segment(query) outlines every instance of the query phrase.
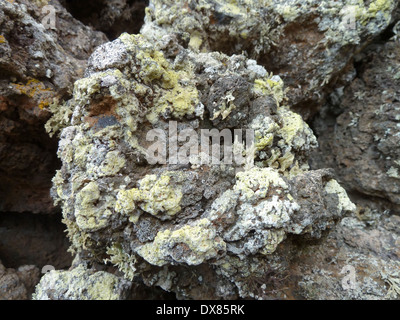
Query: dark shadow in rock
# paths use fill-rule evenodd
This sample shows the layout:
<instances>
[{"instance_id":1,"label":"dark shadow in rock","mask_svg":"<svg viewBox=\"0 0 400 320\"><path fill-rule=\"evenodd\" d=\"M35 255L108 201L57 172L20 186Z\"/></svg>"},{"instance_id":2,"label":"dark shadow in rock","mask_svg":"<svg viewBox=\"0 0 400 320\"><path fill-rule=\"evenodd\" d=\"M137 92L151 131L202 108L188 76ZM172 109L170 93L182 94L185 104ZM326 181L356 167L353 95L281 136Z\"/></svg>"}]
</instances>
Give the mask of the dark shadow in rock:
<instances>
[{"instance_id":1,"label":"dark shadow in rock","mask_svg":"<svg viewBox=\"0 0 400 320\"><path fill-rule=\"evenodd\" d=\"M49 137L44 128L44 124L49 116L48 112L33 108L35 102L24 96L0 97L0 212L19 212L44 213L49 214L57 211L50 196L51 180L57 169L61 166L57 156L58 141Z\"/></svg>"},{"instance_id":2,"label":"dark shadow in rock","mask_svg":"<svg viewBox=\"0 0 400 320\"><path fill-rule=\"evenodd\" d=\"M148 0L114 0L110 1L100 0L65 0L62 3L66 8L75 18L99 31L104 32L110 40L115 40L122 32L127 32L131 34L138 34L144 22L145 10L149 2Z\"/></svg>"},{"instance_id":3,"label":"dark shadow in rock","mask_svg":"<svg viewBox=\"0 0 400 320\"><path fill-rule=\"evenodd\" d=\"M41 271L44 266L50 265L57 269L61 269L70 268L72 261L71 253L67 252L69 245L65 232L65 226L61 223L60 214L48 215L34 215L30 213L0 213L0 258L4 264L9 268L17 268L22 265L36 265Z\"/></svg>"}]
</instances>

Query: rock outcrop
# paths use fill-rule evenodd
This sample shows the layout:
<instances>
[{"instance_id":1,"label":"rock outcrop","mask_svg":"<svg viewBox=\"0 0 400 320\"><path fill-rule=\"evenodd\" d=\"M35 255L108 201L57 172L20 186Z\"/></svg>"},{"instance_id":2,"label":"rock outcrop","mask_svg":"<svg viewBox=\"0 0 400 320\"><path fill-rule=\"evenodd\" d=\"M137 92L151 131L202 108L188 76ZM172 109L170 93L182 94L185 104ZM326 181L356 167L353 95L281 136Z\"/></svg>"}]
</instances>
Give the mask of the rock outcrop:
<instances>
[{"instance_id":1,"label":"rock outcrop","mask_svg":"<svg viewBox=\"0 0 400 320\"><path fill-rule=\"evenodd\" d=\"M50 259L57 270L44 272L32 298L39 300L89 300L170 299L398 299L400 295L399 212L400 206L400 55L400 6L397 0L322 0L274 0L252 1L195 0L29 1L8 0L0 3L0 210L0 259L9 269L0 264L0 299L29 299L40 276L38 269ZM65 227L74 261L63 254L66 242L59 232ZM10 254L29 240L28 253ZM45 219L59 217L61 208L63 226ZM33 214L51 214L37 219ZM32 254L40 245L41 253ZM21 237L13 242L14 233Z\"/></svg>"},{"instance_id":2,"label":"rock outcrop","mask_svg":"<svg viewBox=\"0 0 400 320\"><path fill-rule=\"evenodd\" d=\"M355 207L329 170L308 171L307 159L309 152L317 146L315 136L302 118L287 107L283 81L260 66L240 55L227 56L221 53L197 53L181 46L174 35L151 43L145 36L123 34L119 39L99 47L90 58L86 77L76 82L72 99L62 105L46 127L58 129L66 113L71 117L64 121L58 153L63 165L54 178L53 196L61 205L73 248L82 260L100 263L104 260L116 266L129 280L137 276L147 284L175 292L182 298L228 298L257 296L251 281L267 272L275 258L274 252L289 234L302 235L307 238L319 238L324 231L332 227L345 213L354 211ZM219 161L219 141L203 141L204 131L213 128L227 130L223 162ZM150 144L149 135L156 134L160 143L168 133L168 158L161 158L163 143ZM246 145L234 130L252 131L255 139ZM229 163L229 150L236 156L246 154L245 162ZM174 135L179 149L175 160L173 149ZM159 153L156 157L149 156L155 145ZM212 156L207 150L213 145ZM187 283L194 273L195 279Z\"/></svg>"}]
</instances>

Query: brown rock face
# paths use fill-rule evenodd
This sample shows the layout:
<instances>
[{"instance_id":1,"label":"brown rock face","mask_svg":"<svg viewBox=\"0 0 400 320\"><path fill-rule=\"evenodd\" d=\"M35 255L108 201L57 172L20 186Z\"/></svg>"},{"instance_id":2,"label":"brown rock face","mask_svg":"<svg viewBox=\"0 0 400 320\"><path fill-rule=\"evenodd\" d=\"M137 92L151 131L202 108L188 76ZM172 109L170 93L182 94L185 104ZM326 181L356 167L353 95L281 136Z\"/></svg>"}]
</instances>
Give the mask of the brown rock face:
<instances>
[{"instance_id":1,"label":"brown rock face","mask_svg":"<svg viewBox=\"0 0 400 320\"><path fill-rule=\"evenodd\" d=\"M83 0L65 0L61 2L71 14L77 19L81 21L86 25L92 26L96 30L104 32L110 39L114 39L124 32L127 32L133 34L139 33L144 19L145 9L149 2L148 0Z\"/></svg>"},{"instance_id":2,"label":"brown rock face","mask_svg":"<svg viewBox=\"0 0 400 320\"><path fill-rule=\"evenodd\" d=\"M321 241L311 244L306 248L297 248L298 254L296 258L291 261L291 282L296 284L296 288L291 293L298 298L307 299L326 299L330 300L341 299L396 299L396 290L399 290L398 285L400 258L398 247L400 240L400 217L392 215L383 214L374 208L375 220L368 220L351 217L345 218L329 236Z\"/></svg>"},{"instance_id":3,"label":"brown rock face","mask_svg":"<svg viewBox=\"0 0 400 320\"><path fill-rule=\"evenodd\" d=\"M332 103L325 108L330 110L339 108L343 112L329 125L329 112L316 120L316 131L319 136L320 148L314 159L315 164L327 163L336 169L337 174L349 190L370 196L386 199L397 205L397 211L400 204L400 71L400 43L396 41L390 41L382 45L374 46L368 49L363 57L363 62L358 65L358 74L351 84L340 94L335 107Z\"/></svg>"},{"instance_id":4,"label":"brown rock face","mask_svg":"<svg viewBox=\"0 0 400 320\"><path fill-rule=\"evenodd\" d=\"M0 257L7 267L17 268L19 270L0 268L0 299L29 299L39 279L39 269L46 265L52 265L57 268L65 268L71 265L71 255L66 252L68 245L62 225L50 195L51 180L56 170L60 165L56 157L57 139L50 139L43 126L51 115L48 109L50 105L68 97L71 93L74 81L82 75L85 68L87 59L95 47L107 40L106 36L78 22L56 1L21 1L0 1L0 235ZM54 12L54 28L47 28L43 25L49 12L44 5L51 5ZM32 216L32 213L41 214L53 214L53 217ZM18 268L26 264L35 266Z\"/></svg>"},{"instance_id":5,"label":"brown rock face","mask_svg":"<svg viewBox=\"0 0 400 320\"><path fill-rule=\"evenodd\" d=\"M17 270L13 269L9 269L5 268L0 260L0 300L23 300L30 299L34 290L35 286L39 280L39 269L34 266L28 266L28 265L19 267Z\"/></svg>"},{"instance_id":6,"label":"brown rock face","mask_svg":"<svg viewBox=\"0 0 400 320\"><path fill-rule=\"evenodd\" d=\"M9 212L51 213L55 211L49 192L51 185L51 178L58 166L58 162L54 154L57 144L56 139L50 139L43 128L43 123L48 116L48 112L41 110L33 105L32 101L22 96L14 96L3 99L3 106L0 117L0 211Z\"/></svg>"}]
</instances>

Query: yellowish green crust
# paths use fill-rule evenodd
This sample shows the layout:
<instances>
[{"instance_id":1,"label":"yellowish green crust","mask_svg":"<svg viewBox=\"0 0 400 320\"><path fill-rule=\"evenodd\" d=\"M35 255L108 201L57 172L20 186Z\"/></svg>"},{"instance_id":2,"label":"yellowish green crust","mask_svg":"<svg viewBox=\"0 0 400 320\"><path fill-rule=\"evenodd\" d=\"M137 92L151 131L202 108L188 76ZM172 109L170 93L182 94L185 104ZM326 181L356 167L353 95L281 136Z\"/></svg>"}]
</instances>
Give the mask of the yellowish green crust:
<instances>
[{"instance_id":1,"label":"yellowish green crust","mask_svg":"<svg viewBox=\"0 0 400 320\"><path fill-rule=\"evenodd\" d=\"M339 201L338 205L340 210L344 210L346 211L353 212L357 209L356 208L355 204L352 203L343 187L341 187L337 181L333 179L329 180L331 181L328 181L325 187L325 191L329 194L335 194L339 197Z\"/></svg>"},{"instance_id":2,"label":"yellowish green crust","mask_svg":"<svg viewBox=\"0 0 400 320\"><path fill-rule=\"evenodd\" d=\"M189 265L198 265L209 259L217 257L219 252L224 252L226 248L226 244L217 235L209 220L205 219L201 219L193 226L187 225L176 230L167 230L159 232L152 243L146 244L137 249L137 252L140 256L153 265L162 266L168 263L186 263ZM180 245L182 253L175 255L169 250Z\"/></svg>"},{"instance_id":3,"label":"yellowish green crust","mask_svg":"<svg viewBox=\"0 0 400 320\"><path fill-rule=\"evenodd\" d=\"M39 284L33 297L33 300L44 300L57 299L58 296L66 298L70 300L119 300L122 298L118 288L120 285L121 280L116 276L102 271L96 272L89 271L81 265L70 271L51 271L44 276ZM51 292L47 291L48 288L54 288Z\"/></svg>"},{"instance_id":4,"label":"yellowish green crust","mask_svg":"<svg viewBox=\"0 0 400 320\"><path fill-rule=\"evenodd\" d=\"M121 190L118 192L115 210L127 215L133 214L136 206L139 206L142 210L155 216L162 214L171 217L178 213L181 209L180 205L179 205L182 198L182 192L177 188L172 187L171 183L171 178L168 173L160 176L158 179L156 175L148 175L139 181L139 188L135 188L127 190ZM130 217L132 222L136 222L139 217L134 215Z\"/></svg>"}]
</instances>

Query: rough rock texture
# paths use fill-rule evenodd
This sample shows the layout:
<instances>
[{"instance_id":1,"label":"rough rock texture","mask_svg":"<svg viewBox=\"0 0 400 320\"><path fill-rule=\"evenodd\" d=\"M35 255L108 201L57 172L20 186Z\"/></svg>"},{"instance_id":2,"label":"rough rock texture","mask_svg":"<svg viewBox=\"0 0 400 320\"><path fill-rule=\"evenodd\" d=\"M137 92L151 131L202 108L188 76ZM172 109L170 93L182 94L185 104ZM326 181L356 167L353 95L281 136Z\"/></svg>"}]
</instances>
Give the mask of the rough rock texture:
<instances>
[{"instance_id":1,"label":"rough rock texture","mask_svg":"<svg viewBox=\"0 0 400 320\"><path fill-rule=\"evenodd\" d=\"M313 120L313 126L318 137L320 148L313 153L311 164L313 168L328 166L334 168L339 179L350 193L357 204L356 215L345 218L334 232L322 243L318 243L299 255L294 268L298 276L294 281L299 284L302 297L309 299L400 299L399 249L399 180L397 176L399 152L399 110L400 84L399 53L400 45L398 36L400 25L397 21L389 31L355 58L355 70L349 70L350 85L336 88L318 116ZM342 282L345 277L355 283L355 287L346 287Z\"/></svg>"},{"instance_id":2,"label":"rough rock texture","mask_svg":"<svg viewBox=\"0 0 400 320\"><path fill-rule=\"evenodd\" d=\"M39 280L39 270L36 266L28 265L19 267L17 270L13 269L8 269L4 267L0 260L0 300L23 300L30 299L35 287Z\"/></svg>"},{"instance_id":3,"label":"rough rock texture","mask_svg":"<svg viewBox=\"0 0 400 320\"><path fill-rule=\"evenodd\" d=\"M283 246L278 246L273 263L268 271L251 278L249 282L252 286L257 299L336 300L384 300L400 298L400 253L399 249L400 237L400 217L389 213L386 206L367 199L358 198L354 200L358 203L356 213L343 219L330 233L326 233L319 239L305 239L295 235L290 235Z\"/></svg>"},{"instance_id":4,"label":"rough rock texture","mask_svg":"<svg viewBox=\"0 0 400 320\"><path fill-rule=\"evenodd\" d=\"M264 0L260 1L244 0L231 1L215 0L176 1L172 0L151 0L142 33L151 36L159 37L160 35L176 33L185 45L194 50L207 51L220 51L230 55L236 53L246 52L250 58L255 59L268 70L281 76L289 90L288 95L292 105L300 110L305 117L312 115L319 107L330 87L338 81L344 81L339 77L349 64L354 54L364 47L372 38L384 30L389 24L398 2L394 0L375 0L369 1L347 0L334 1L326 0Z\"/></svg>"},{"instance_id":5,"label":"rough rock texture","mask_svg":"<svg viewBox=\"0 0 400 320\"><path fill-rule=\"evenodd\" d=\"M120 278L104 271L96 271L84 268L82 265L70 271L50 271L42 278L33 297L34 300L121 300L125 300L128 296L131 285L129 281ZM50 288L58 288L55 290Z\"/></svg>"},{"instance_id":6,"label":"rough rock texture","mask_svg":"<svg viewBox=\"0 0 400 320\"><path fill-rule=\"evenodd\" d=\"M93 49L108 39L94 27L114 40L123 32L137 33L142 25L145 1L124 0L102 1L81 0L39 1L12 0L0 2L0 212L11 212L0 219L0 256L7 267L48 263L66 269L72 263L64 254L56 255L54 249L66 247L54 224L22 215L19 223L15 212L51 213L56 211L48 194L54 171L52 197L62 208L64 222L75 258L69 270L48 272L36 288L35 299L137 299L172 298L165 291L180 299L400 299L399 248L399 198L399 63L400 9L398 0L321 0L236 0L150 1L141 35L122 34L117 40ZM6 299L28 299L39 276L36 266L7 270L0 265L0 294ZM202 129L225 129L224 140L234 142L231 149L215 147L222 139L205 143L215 152L211 158L200 147ZM56 9L56 28L48 30L40 23L48 15L48 3ZM254 146L233 131L239 129L254 129ZM232 151L236 163L214 163L222 157L216 151ZM148 133L158 136L158 144L148 138ZM55 159L57 137L60 162ZM312 121L313 133L303 119ZM168 148L159 145L170 138ZM32 253L42 246L40 254Z\"/></svg>"},{"instance_id":7,"label":"rough rock texture","mask_svg":"<svg viewBox=\"0 0 400 320\"><path fill-rule=\"evenodd\" d=\"M61 105L47 126L50 131L62 128L58 153L63 165L54 178L53 196L62 205L64 220L74 249L81 260L100 263L104 261L116 266L130 279L138 276L147 284L175 292L179 298L228 298L257 296L252 279L263 276L275 262L277 268L283 268L274 252L289 234L301 235L307 238L318 238L347 212L355 211L355 207L329 170L308 171L307 159L310 150L316 147L316 139L306 123L287 107L283 82L280 77L269 73L262 67L240 55L227 56L221 53L196 53L181 46L174 36L164 37L157 42L147 40L144 36L123 34L119 39L98 48L90 58L86 77L76 82L72 99ZM239 148L238 154L247 153L246 163L235 166L204 161L204 149L199 152L199 139L191 144L198 150L186 164L174 165L171 160L168 164L150 165L148 154L150 144L145 138L150 129L172 131L190 130L200 137L200 130L212 127L230 129L254 129L255 143L245 148L241 140L235 139L234 148ZM42 283L37 290L47 290L48 283ZM57 290L57 284L50 284Z\"/></svg>"},{"instance_id":8,"label":"rough rock texture","mask_svg":"<svg viewBox=\"0 0 400 320\"><path fill-rule=\"evenodd\" d=\"M59 268L70 267L71 255L66 251L69 245L59 218L59 210L54 206L50 194L51 180L60 164L56 156L57 140L49 138L43 126L49 118L52 104L56 101L68 98L72 91L73 82L82 76L89 56L96 46L107 41L106 36L78 22L56 1L41 1L9 0L0 2L0 239L0 257L7 266L15 268L23 264L35 265L40 269L47 264ZM0 278L1 295L6 299L28 299L39 279L39 274L35 275L30 276L30 283L23 280L24 272L7 271L5 276ZM33 217L31 213L42 214L53 213L54 218ZM53 26L50 22L49 17L55 22Z\"/></svg>"},{"instance_id":9,"label":"rough rock texture","mask_svg":"<svg viewBox=\"0 0 400 320\"><path fill-rule=\"evenodd\" d=\"M303 299L355 299L359 300L400 299L400 217L367 207L369 215L362 215L344 218L335 230L324 241L309 246L305 249L301 250L292 263L291 270L291 276L298 287L294 292Z\"/></svg>"},{"instance_id":10,"label":"rough rock texture","mask_svg":"<svg viewBox=\"0 0 400 320\"><path fill-rule=\"evenodd\" d=\"M1 1L0 6L0 174L0 212L20 212L49 213L55 211L49 193L51 178L59 164L55 156L56 141L50 139L43 128L50 115L49 109L54 100L64 99L70 95L73 82L83 74L88 56L96 46L108 40L103 34L96 32L73 19L57 1ZM56 29L46 29L41 23L47 14L41 9L48 2L56 9Z\"/></svg>"},{"instance_id":11,"label":"rough rock texture","mask_svg":"<svg viewBox=\"0 0 400 320\"><path fill-rule=\"evenodd\" d=\"M112 268L102 265L96 265L96 267L90 267L84 262L77 257L73 262L71 271L51 271L46 273L42 278L32 299L41 300L170 300L174 299L174 295L168 293L160 288L151 288L138 281L130 281L123 278L123 274Z\"/></svg>"},{"instance_id":12,"label":"rough rock texture","mask_svg":"<svg viewBox=\"0 0 400 320\"><path fill-rule=\"evenodd\" d=\"M313 166L329 166L335 168L338 175L347 189L364 195L387 199L395 205L395 211L399 212L400 206L400 64L400 43L397 36L384 44L375 45L366 50L358 67L357 75L348 87L337 89L332 96L330 103L325 106L324 111L314 122L315 129L319 138L320 148L313 158ZM335 120L334 110L338 114L338 109L340 113Z\"/></svg>"}]
</instances>

